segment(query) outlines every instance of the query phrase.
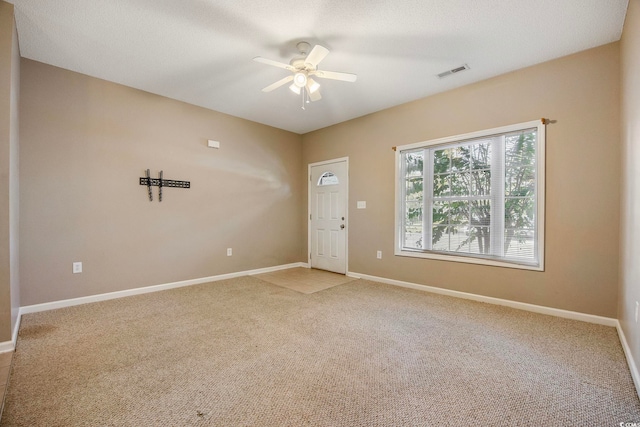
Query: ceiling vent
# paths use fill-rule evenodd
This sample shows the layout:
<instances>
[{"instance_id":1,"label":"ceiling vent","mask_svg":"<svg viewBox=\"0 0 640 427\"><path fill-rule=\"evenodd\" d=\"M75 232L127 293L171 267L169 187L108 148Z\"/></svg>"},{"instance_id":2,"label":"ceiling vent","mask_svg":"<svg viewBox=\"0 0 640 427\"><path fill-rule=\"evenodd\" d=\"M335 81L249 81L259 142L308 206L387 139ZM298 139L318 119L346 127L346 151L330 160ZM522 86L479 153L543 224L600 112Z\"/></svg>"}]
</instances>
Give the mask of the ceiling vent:
<instances>
[{"instance_id":1,"label":"ceiling vent","mask_svg":"<svg viewBox=\"0 0 640 427\"><path fill-rule=\"evenodd\" d=\"M439 78L443 78L456 73L469 69L469 65L465 64L464 65L448 70L437 75Z\"/></svg>"}]
</instances>

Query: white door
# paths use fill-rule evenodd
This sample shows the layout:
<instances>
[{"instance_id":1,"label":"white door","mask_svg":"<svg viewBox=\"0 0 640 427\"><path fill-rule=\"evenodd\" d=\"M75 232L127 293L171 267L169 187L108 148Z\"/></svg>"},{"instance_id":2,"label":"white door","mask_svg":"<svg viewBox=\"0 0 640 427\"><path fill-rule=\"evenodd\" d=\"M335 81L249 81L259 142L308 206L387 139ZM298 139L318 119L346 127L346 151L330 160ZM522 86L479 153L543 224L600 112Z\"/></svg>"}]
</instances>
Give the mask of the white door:
<instances>
[{"instance_id":1,"label":"white door","mask_svg":"<svg viewBox=\"0 0 640 427\"><path fill-rule=\"evenodd\" d=\"M310 267L331 271L342 274L346 273L347 220L348 166L347 159L311 164L309 168L310 179L309 186L309 230Z\"/></svg>"}]
</instances>

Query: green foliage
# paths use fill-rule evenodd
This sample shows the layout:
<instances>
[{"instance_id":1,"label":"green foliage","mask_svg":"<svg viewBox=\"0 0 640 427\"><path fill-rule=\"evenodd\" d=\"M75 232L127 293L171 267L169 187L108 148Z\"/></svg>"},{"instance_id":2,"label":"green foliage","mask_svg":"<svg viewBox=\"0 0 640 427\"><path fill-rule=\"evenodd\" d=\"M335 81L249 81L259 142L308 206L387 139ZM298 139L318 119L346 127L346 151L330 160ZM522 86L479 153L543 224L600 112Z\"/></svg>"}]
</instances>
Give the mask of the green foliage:
<instances>
[{"instance_id":1,"label":"green foliage","mask_svg":"<svg viewBox=\"0 0 640 427\"><path fill-rule=\"evenodd\" d=\"M433 217L432 244L435 249L441 239L463 233L462 239L451 239L458 244L447 249L457 251L477 241L478 253L488 253L490 249L490 236L489 229L491 209L489 200L491 181L490 161L491 157L491 146L487 143L478 143L434 151L434 175L433 196L434 200L432 212ZM446 203L447 197L465 197L465 200L452 200Z\"/></svg>"}]
</instances>

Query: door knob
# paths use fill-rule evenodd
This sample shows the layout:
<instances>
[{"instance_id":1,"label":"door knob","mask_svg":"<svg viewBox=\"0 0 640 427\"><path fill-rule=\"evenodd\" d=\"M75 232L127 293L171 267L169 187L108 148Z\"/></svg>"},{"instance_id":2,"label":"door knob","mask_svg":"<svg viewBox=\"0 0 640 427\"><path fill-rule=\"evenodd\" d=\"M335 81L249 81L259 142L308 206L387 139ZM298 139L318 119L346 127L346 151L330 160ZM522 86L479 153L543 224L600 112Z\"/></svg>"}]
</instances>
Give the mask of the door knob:
<instances>
[{"instance_id":1,"label":"door knob","mask_svg":"<svg viewBox=\"0 0 640 427\"><path fill-rule=\"evenodd\" d=\"M340 226L341 229L344 229L345 227L344 223L343 225L342 223Z\"/></svg>"}]
</instances>

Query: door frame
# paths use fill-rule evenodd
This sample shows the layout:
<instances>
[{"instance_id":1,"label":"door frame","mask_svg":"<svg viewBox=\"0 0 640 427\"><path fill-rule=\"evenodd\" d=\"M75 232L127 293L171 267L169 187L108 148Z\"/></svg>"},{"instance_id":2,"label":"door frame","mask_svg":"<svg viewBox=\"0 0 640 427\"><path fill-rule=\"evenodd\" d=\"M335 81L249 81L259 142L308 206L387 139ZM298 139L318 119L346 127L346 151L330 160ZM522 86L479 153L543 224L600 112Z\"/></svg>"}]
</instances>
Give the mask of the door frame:
<instances>
[{"instance_id":1,"label":"door frame","mask_svg":"<svg viewBox=\"0 0 640 427\"><path fill-rule=\"evenodd\" d=\"M311 171L312 167L341 162L345 162L347 180L347 184L345 187L345 275L349 274L348 264L349 232L349 157L338 158L308 164L307 179L308 186L307 197L308 201L307 222L308 235L307 262L309 268L311 268L311 255L312 251L311 246L311 212L311 195L312 190Z\"/></svg>"}]
</instances>

